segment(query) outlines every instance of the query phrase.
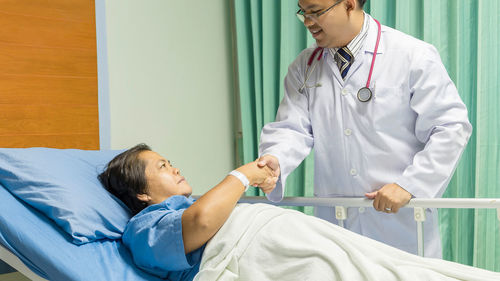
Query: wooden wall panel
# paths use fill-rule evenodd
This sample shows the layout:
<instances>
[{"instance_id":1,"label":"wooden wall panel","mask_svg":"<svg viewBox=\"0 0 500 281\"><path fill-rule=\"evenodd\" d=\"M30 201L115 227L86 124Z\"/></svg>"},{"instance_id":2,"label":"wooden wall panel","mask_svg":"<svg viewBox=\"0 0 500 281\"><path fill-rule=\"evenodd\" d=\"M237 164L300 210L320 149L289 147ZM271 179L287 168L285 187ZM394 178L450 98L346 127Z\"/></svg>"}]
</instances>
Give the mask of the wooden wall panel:
<instances>
[{"instance_id":1,"label":"wooden wall panel","mask_svg":"<svg viewBox=\"0 0 500 281\"><path fill-rule=\"evenodd\" d=\"M65 148L69 148L92 149L95 147L99 147L98 139L93 138L93 134L81 134L61 135L63 134L55 135L32 135L10 136L2 136L5 142L9 143L9 147L23 148L24 147L33 147L25 145L35 143L34 147L42 147Z\"/></svg>"},{"instance_id":2,"label":"wooden wall panel","mask_svg":"<svg viewBox=\"0 0 500 281\"><path fill-rule=\"evenodd\" d=\"M93 106L77 106L73 107L56 105L21 105L9 104L7 105L0 105L0 123L4 124L0 128L0 136L13 135L27 135L32 134L37 135L42 134L59 135L68 135L73 133L78 134L86 134L97 133L98 123L93 120L96 113ZM70 119L72 122L65 122ZM75 127L80 129L75 131ZM73 118L77 116L81 118Z\"/></svg>"},{"instance_id":3,"label":"wooden wall panel","mask_svg":"<svg viewBox=\"0 0 500 281\"><path fill-rule=\"evenodd\" d=\"M34 17L54 19L70 21L75 21L86 22L92 24L95 22L94 1L70 0L0 0L1 12L22 15L26 15Z\"/></svg>"},{"instance_id":4,"label":"wooden wall panel","mask_svg":"<svg viewBox=\"0 0 500 281\"><path fill-rule=\"evenodd\" d=\"M79 105L89 105L97 107L97 100L95 94L97 91L97 83L95 83L95 77L74 77L52 76L30 76L28 80L24 75L10 75L0 74L0 105L11 104L55 104L63 106L68 104Z\"/></svg>"},{"instance_id":5,"label":"wooden wall panel","mask_svg":"<svg viewBox=\"0 0 500 281\"><path fill-rule=\"evenodd\" d=\"M6 45L0 43L0 71L4 74L30 76L49 76L88 77L97 76L96 61L96 55L88 50L82 49L60 48L33 46L28 47L20 45Z\"/></svg>"},{"instance_id":6,"label":"wooden wall panel","mask_svg":"<svg viewBox=\"0 0 500 281\"><path fill-rule=\"evenodd\" d=\"M22 14L13 14L0 11L0 26L10 31L2 36L2 41L6 44L13 44L33 46L50 46L60 48L82 48L91 49L96 47L92 43L93 38L95 43L95 25L90 22L82 22L70 20L63 20L52 18L46 18L33 16ZM71 36L71 40L67 40L67 36ZM36 36L31 35L36 34Z\"/></svg>"},{"instance_id":7,"label":"wooden wall panel","mask_svg":"<svg viewBox=\"0 0 500 281\"><path fill-rule=\"evenodd\" d=\"M65 148L99 149L99 142L97 75L97 63L94 0L0 0L0 75L0 147L26 147L39 146Z\"/></svg>"}]
</instances>

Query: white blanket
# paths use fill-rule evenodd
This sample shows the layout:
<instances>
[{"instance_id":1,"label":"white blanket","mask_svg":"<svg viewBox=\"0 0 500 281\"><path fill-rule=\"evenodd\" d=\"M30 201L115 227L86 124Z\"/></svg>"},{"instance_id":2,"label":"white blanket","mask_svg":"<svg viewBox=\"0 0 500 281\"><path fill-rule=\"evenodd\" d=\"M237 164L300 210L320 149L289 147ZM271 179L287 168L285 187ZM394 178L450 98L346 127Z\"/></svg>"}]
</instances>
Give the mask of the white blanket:
<instances>
[{"instance_id":1,"label":"white blanket","mask_svg":"<svg viewBox=\"0 0 500 281\"><path fill-rule=\"evenodd\" d=\"M500 274L472 267L437 259L424 258L410 254L346 230L323 220L292 210L284 209L265 204L238 204L229 219L207 245L203 255L200 270L194 280L256 280L260 281L297 280L381 280L385 281L396 280L500 280Z\"/></svg>"}]
</instances>

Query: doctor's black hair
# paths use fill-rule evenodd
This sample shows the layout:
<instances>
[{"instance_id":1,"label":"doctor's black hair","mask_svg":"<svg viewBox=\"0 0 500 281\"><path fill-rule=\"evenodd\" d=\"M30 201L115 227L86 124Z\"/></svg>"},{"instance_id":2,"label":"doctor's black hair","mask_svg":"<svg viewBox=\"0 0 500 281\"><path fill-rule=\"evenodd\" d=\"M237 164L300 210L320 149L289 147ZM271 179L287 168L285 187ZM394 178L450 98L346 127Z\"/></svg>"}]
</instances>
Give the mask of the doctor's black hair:
<instances>
[{"instance_id":1,"label":"doctor's black hair","mask_svg":"<svg viewBox=\"0 0 500 281\"><path fill-rule=\"evenodd\" d=\"M146 194L147 182L145 173L146 163L139 158L139 154L144 151L151 151L151 149L148 145L141 143L119 154L108 163L106 169L97 177L108 191L119 199L129 208L133 215L137 214L147 206L147 203L142 201L137 198L137 194Z\"/></svg>"},{"instance_id":2,"label":"doctor's black hair","mask_svg":"<svg viewBox=\"0 0 500 281\"><path fill-rule=\"evenodd\" d=\"M366 2L366 0L357 0L358 4L360 7L360 9L363 9L364 5Z\"/></svg>"}]
</instances>

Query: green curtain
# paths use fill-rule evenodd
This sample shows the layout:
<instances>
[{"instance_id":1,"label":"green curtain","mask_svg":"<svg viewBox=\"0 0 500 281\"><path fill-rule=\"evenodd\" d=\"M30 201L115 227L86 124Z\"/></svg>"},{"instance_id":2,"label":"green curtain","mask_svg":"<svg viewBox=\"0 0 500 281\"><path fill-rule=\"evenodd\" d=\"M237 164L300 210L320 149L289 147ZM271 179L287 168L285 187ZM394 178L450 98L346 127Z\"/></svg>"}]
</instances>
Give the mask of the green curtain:
<instances>
[{"instance_id":1,"label":"green curtain","mask_svg":"<svg viewBox=\"0 0 500 281\"><path fill-rule=\"evenodd\" d=\"M365 10L382 23L430 43L437 48L446 67L469 111L469 117L474 129L472 136L444 196L449 197L480 198L500 198L500 90L500 30L500 0L379 0L366 2ZM260 132L263 125L274 120L278 105L283 95L283 80L289 65L302 50L314 42L302 24L296 18L297 0L233 0L234 10L238 77L239 107L241 118L241 135L238 154L241 162L250 162L258 156L258 144ZM439 213L444 258L450 260L500 272L500 233L496 210L467 210L441 209ZM313 184L313 155L310 155L287 179L286 196L312 196ZM250 191L247 195L263 195L257 191ZM305 213L312 213L307 207Z\"/></svg>"},{"instance_id":2,"label":"green curtain","mask_svg":"<svg viewBox=\"0 0 500 281\"><path fill-rule=\"evenodd\" d=\"M235 34L236 32L238 76L239 106L241 121L241 134L238 143L238 158L240 164L255 160L258 156L258 146L262 127L267 123L274 121L278 106L283 96L283 82L288 66L300 52L313 42L301 22L297 20L295 14L298 9L296 1L252 0L234 0ZM313 196L313 156L312 154L287 178L285 196ZM259 189L248 190L247 195L255 196L263 194ZM295 208L312 215L313 208Z\"/></svg>"}]
</instances>

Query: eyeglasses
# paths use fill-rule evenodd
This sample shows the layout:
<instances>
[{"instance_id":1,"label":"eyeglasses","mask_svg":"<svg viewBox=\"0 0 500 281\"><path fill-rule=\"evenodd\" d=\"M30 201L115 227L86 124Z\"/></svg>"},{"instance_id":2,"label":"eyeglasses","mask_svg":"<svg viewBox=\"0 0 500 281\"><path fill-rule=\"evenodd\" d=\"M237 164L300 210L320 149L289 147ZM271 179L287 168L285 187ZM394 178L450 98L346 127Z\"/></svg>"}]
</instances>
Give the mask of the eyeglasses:
<instances>
[{"instance_id":1,"label":"eyeglasses","mask_svg":"<svg viewBox=\"0 0 500 281\"><path fill-rule=\"evenodd\" d=\"M304 10L300 9L298 10L296 14L298 18L301 22L304 22L306 18L307 18L315 22L317 22L320 16L324 14L330 10L334 7L342 2L344 0L339 0L331 6L322 11L317 12L308 14L306 14Z\"/></svg>"}]
</instances>

